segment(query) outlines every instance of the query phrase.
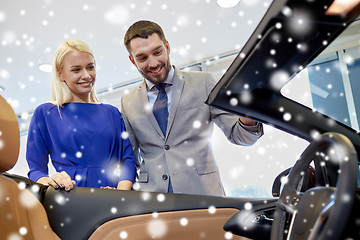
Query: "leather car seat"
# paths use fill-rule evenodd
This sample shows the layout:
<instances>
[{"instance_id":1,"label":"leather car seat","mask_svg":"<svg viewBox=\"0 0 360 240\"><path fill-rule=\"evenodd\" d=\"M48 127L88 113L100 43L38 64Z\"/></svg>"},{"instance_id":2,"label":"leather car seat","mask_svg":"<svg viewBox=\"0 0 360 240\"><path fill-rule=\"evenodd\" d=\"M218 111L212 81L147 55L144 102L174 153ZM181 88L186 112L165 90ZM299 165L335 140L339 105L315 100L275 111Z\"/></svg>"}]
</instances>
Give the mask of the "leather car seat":
<instances>
[{"instance_id":1,"label":"leather car seat","mask_svg":"<svg viewBox=\"0 0 360 240\"><path fill-rule=\"evenodd\" d=\"M50 226L44 207L34 195L25 188L3 175L0 175L0 239L14 239L45 240L60 239L53 231ZM1 95L0 98L0 173L4 172L12 168L15 164L18 158L20 143L20 137L19 128L16 116L12 108Z\"/></svg>"}]
</instances>

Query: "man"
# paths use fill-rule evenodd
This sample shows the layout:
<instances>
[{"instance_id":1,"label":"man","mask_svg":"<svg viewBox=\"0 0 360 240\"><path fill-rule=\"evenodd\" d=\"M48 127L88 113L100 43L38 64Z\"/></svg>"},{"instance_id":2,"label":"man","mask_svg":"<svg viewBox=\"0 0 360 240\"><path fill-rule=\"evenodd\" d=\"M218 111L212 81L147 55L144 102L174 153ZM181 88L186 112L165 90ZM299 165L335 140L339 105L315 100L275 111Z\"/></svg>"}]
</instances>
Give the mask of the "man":
<instances>
[{"instance_id":1,"label":"man","mask_svg":"<svg viewBox=\"0 0 360 240\"><path fill-rule=\"evenodd\" d=\"M122 97L121 107L127 131L137 160L137 164L140 171L138 176L139 190L144 191L186 193L191 194L225 195L221 181L218 168L215 162L210 141L214 122L219 126L230 141L236 144L245 145L253 145L263 133L262 124L245 118L235 116L211 107L205 104L208 95L216 83L211 74L202 72L184 72L171 65L169 57L170 47L160 26L153 22L147 21L138 21L129 28L124 37L124 43L129 53L130 60L136 67L145 80L128 94Z\"/></svg>"}]
</instances>

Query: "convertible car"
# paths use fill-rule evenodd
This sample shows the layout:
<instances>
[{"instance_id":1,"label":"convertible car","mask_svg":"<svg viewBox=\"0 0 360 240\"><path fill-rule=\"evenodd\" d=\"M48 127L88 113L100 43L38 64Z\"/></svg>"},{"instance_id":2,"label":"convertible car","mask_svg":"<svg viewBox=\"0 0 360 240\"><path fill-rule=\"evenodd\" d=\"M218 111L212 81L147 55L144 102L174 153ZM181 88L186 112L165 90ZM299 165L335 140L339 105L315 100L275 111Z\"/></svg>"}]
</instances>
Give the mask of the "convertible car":
<instances>
[{"instance_id":1,"label":"convertible car","mask_svg":"<svg viewBox=\"0 0 360 240\"><path fill-rule=\"evenodd\" d=\"M360 12L360 1L356 0L275 0L248 41L210 94L206 104L259 121L309 142L308 146L291 168L279 173L273 184L272 198L224 197L133 191L117 191L109 189L75 188L69 192L46 187L21 176L6 173L17 161L19 149L19 129L16 116L9 104L0 95L0 196L0 239L75 239L254 239L360 239L360 190L358 153L360 149L359 125L360 107L359 91L360 53L358 16Z\"/></svg>"}]
</instances>

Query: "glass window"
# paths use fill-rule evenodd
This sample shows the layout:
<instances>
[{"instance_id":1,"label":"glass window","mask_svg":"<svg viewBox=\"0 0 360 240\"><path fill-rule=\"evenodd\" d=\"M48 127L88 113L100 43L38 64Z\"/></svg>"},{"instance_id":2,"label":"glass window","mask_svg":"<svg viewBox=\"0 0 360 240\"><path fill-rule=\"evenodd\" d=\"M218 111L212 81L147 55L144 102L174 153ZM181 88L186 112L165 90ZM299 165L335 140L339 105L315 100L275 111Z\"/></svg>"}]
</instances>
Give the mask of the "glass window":
<instances>
[{"instance_id":1,"label":"glass window","mask_svg":"<svg viewBox=\"0 0 360 240\"><path fill-rule=\"evenodd\" d=\"M344 32L327 49L290 82L282 88L281 93L285 96L306 106L332 118L358 131L359 131L358 116L360 116L360 98L357 97L360 90L360 82L357 80L360 75L360 47L353 44L349 47L345 37L348 33ZM352 30L355 28L360 29L357 24L349 29ZM301 92L304 96L297 96ZM311 101L307 98L311 95Z\"/></svg>"},{"instance_id":2,"label":"glass window","mask_svg":"<svg viewBox=\"0 0 360 240\"><path fill-rule=\"evenodd\" d=\"M359 94L360 90L360 45L358 39L358 35L354 36L354 32L360 32L360 26L356 21L330 45L316 59L297 75L286 85L281 89L281 93L286 97L332 118L348 126L359 132L360 102ZM360 164L359 171L358 186L360 186ZM308 96L311 96L310 100Z\"/></svg>"}]
</instances>

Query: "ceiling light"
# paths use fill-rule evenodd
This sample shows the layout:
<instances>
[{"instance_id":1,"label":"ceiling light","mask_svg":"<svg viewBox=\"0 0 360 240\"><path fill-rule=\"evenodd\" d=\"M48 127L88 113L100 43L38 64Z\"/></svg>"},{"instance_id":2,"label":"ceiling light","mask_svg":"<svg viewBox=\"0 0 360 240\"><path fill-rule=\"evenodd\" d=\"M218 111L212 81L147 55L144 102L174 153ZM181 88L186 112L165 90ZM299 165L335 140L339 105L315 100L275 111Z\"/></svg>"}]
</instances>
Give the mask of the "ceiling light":
<instances>
[{"instance_id":1,"label":"ceiling light","mask_svg":"<svg viewBox=\"0 0 360 240\"><path fill-rule=\"evenodd\" d=\"M241 1L239 0L217 0L217 3L220 7L225 8L230 8L235 6Z\"/></svg>"},{"instance_id":2,"label":"ceiling light","mask_svg":"<svg viewBox=\"0 0 360 240\"><path fill-rule=\"evenodd\" d=\"M46 72L50 73L52 70L52 65L50 64L43 64L39 65L39 67L40 71L45 72Z\"/></svg>"}]
</instances>

